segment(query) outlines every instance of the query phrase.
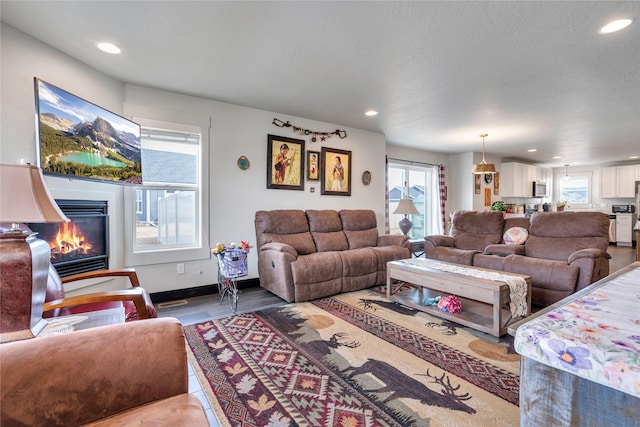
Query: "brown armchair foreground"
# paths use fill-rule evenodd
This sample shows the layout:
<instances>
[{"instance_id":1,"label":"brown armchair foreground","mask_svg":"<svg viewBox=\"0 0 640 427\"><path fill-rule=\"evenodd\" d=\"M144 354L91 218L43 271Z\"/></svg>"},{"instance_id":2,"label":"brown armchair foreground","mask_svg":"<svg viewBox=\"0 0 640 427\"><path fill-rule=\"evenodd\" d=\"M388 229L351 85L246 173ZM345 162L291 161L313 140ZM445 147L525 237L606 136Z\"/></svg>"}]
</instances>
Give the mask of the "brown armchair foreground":
<instances>
[{"instance_id":1,"label":"brown armchair foreground","mask_svg":"<svg viewBox=\"0 0 640 427\"><path fill-rule=\"evenodd\" d=\"M76 426L90 423L94 426L130 426L137 425L160 426L209 426L207 417L198 398L188 393L188 370L184 334L181 324L173 317L93 328L64 334L0 344L1 376L0 396L2 404L0 410L0 423L3 427L16 426Z\"/></svg>"},{"instance_id":2,"label":"brown armchair foreground","mask_svg":"<svg viewBox=\"0 0 640 427\"><path fill-rule=\"evenodd\" d=\"M158 317L147 290L141 287L135 270L131 268L116 270L101 270L88 272L66 277L61 279L54 267L50 265L46 296L43 311L43 317L47 318L65 315L69 315L124 306L126 321ZM112 278L115 277L127 277L132 287L127 289L105 291L69 297L65 297L64 284L81 280L100 278Z\"/></svg>"}]
</instances>

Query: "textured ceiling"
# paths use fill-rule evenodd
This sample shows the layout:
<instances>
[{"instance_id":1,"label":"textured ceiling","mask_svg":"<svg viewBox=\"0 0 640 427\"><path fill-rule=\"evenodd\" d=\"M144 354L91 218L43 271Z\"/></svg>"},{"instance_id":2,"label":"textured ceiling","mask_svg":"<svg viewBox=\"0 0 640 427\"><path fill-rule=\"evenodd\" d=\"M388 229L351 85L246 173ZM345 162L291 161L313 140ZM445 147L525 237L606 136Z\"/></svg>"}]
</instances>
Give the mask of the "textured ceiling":
<instances>
[{"instance_id":1,"label":"textured ceiling","mask_svg":"<svg viewBox=\"0 0 640 427\"><path fill-rule=\"evenodd\" d=\"M2 21L119 80L261 109L384 133L388 142L439 152L457 153L481 150L480 133L488 133L486 152L500 156L552 166L623 161L640 152L640 2L591 1L445 2L364 1L316 2L122 1L1 1ZM630 28L605 37L596 30L610 19L628 16L637 20ZM95 48L96 41L109 40L124 48L122 56L106 55ZM363 116L368 108L381 112L373 118Z\"/></svg>"}]
</instances>

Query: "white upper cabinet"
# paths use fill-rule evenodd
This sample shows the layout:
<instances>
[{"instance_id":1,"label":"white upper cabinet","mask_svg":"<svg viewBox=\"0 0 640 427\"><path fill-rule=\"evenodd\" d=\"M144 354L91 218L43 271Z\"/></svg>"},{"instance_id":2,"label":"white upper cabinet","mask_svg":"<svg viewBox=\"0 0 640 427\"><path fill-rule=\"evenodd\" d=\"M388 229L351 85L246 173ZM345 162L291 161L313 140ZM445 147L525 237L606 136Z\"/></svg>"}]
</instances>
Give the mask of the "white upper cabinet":
<instances>
[{"instance_id":1,"label":"white upper cabinet","mask_svg":"<svg viewBox=\"0 0 640 427\"><path fill-rule=\"evenodd\" d=\"M514 162L501 163L500 178L500 197L512 197L531 198L533 193L533 182L548 182L548 172L546 169L531 165ZM547 186L547 194L549 191L549 186Z\"/></svg>"},{"instance_id":2,"label":"white upper cabinet","mask_svg":"<svg viewBox=\"0 0 640 427\"><path fill-rule=\"evenodd\" d=\"M631 198L635 197L635 181L640 180L640 165L628 165L626 166L618 166L602 168L601 173L601 198Z\"/></svg>"}]
</instances>

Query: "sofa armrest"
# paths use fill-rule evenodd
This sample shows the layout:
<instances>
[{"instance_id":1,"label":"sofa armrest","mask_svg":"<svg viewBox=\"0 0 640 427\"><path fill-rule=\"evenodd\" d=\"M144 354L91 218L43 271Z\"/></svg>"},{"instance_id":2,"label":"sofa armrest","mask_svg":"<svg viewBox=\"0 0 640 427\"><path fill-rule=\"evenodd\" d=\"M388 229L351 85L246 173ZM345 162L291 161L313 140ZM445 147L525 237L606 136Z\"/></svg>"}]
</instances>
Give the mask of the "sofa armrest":
<instances>
[{"instance_id":1,"label":"sofa armrest","mask_svg":"<svg viewBox=\"0 0 640 427\"><path fill-rule=\"evenodd\" d=\"M403 247L409 247L409 237L405 235L397 235L386 234L382 235L379 235L377 241L377 247L386 246L391 246L395 245Z\"/></svg>"},{"instance_id":2,"label":"sofa armrest","mask_svg":"<svg viewBox=\"0 0 640 427\"><path fill-rule=\"evenodd\" d=\"M2 404L0 410L0 425L38 425L59 426L81 425L156 401L188 392L188 372L184 334L182 326L178 320L173 318L159 318L76 331L70 333L5 343L0 346L2 386L0 392Z\"/></svg>"},{"instance_id":3,"label":"sofa armrest","mask_svg":"<svg viewBox=\"0 0 640 427\"><path fill-rule=\"evenodd\" d=\"M281 243L272 242L263 245L260 249L261 252L271 251L289 253L295 257L299 256L298 255L297 251L291 246L287 244Z\"/></svg>"},{"instance_id":4,"label":"sofa armrest","mask_svg":"<svg viewBox=\"0 0 640 427\"><path fill-rule=\"evenodd\" d=\"M512 254L521 255L525 255L525 249L524 245L519 245L497 244L491 244L486 247L484 253L490 255L507 256Z\"/></svg>"},{"instance_id":5,"label":"sofa armrest","mask_svg":"<svg viewBox=\"0 0 640 427\"><path fill-rule=\"evenodd\" d=\"M603 250L594 248L589 248L585 249L581 249L571 254L568 260L568 264L572 264L575 261L582 258L591 258L593 259L601 257L607 259L611 259L611 255L607 252Z\"/></svg>"},{"instance_id":6,"label":"sofa armrest","mask_svg":"<svg viewBox=\"0 0 640 427\"><path fill-rule=\"evenodd\" d=\"M444 235L430 235L425 237L425 248L428 244L432 247L444 246L445 247L455 247L455 240L453 237Z\"/></svg>"}]
</instances>

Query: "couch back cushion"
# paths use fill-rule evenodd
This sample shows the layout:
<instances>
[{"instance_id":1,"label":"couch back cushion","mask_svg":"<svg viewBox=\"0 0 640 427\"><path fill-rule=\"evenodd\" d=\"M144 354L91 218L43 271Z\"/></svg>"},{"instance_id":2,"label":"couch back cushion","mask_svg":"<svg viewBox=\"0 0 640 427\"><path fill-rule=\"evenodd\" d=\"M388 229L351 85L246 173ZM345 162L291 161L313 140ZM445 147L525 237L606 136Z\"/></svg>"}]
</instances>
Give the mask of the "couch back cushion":
<instances>
[{"instance_id":1,"label":"couch back cushion","mask_svg":"<svg viewBox=\"0 0 640 427\"><path fill-rule=\"evenodd\" d=\"M320 252L333 251L342 251L348 249L348 245L346 237L342 229L342 223L337 211L333 210L307 210L306 214L308 221L310 231L316 247L316 251Z\"/></svg>"},{"instance_id":2,"label":"couch back cushion","mask_svg":"<svg viewBox=\"0 0 640 427\"><path fill-rule=\"evenodd\" d=\"M313 253L316 251L314 242L309 229L309 225L304 211L300 210L273 210L271 211L257 211L255 215L256 245L258 249L267 243L271 242L287 244L291 246L301 255Z\"/></svg>"},{"instance_id":3,"label":"couch back cushion","mask_svg":"<svg viewBox=\"0 0 640 427\"><path fill-rule=\"evenodd\" d=\"M375 213L371 210L340 210L339 214L342 224L343 230L348 242L349 249L354 249L366 247L373 247L377 246L378 233Z\"/></svg>"},{"instance_id":4,"label":"couch back cushion","mask_svg":"<svg viewBox=\"0 0 640 427\"><path fill-rule=\"evenodd\" d=\"M537 212L531 217L529 229L529 236L525 244L525 252L526 256L544 259L566 261L573 252L583 249L591 248L600 249L606 251L608 247L608 237L609 219L607 214L599 212Z\"/></svg>"},{"instance_id":5,"label":"couch back cushion","mask_svg":"<svg viewBox=\"0 0 640 427\"><path fill-rule=\"evenodd\" d=\"M496 211L486 211L482 212L458 210L454 212L452 219L452 227L450 235L455 238L455 246L460 249L484 251L485 247L490 244L497 244L501 242L503 233L504 221L502 212Z\"/></svg>"}]
</instances>

